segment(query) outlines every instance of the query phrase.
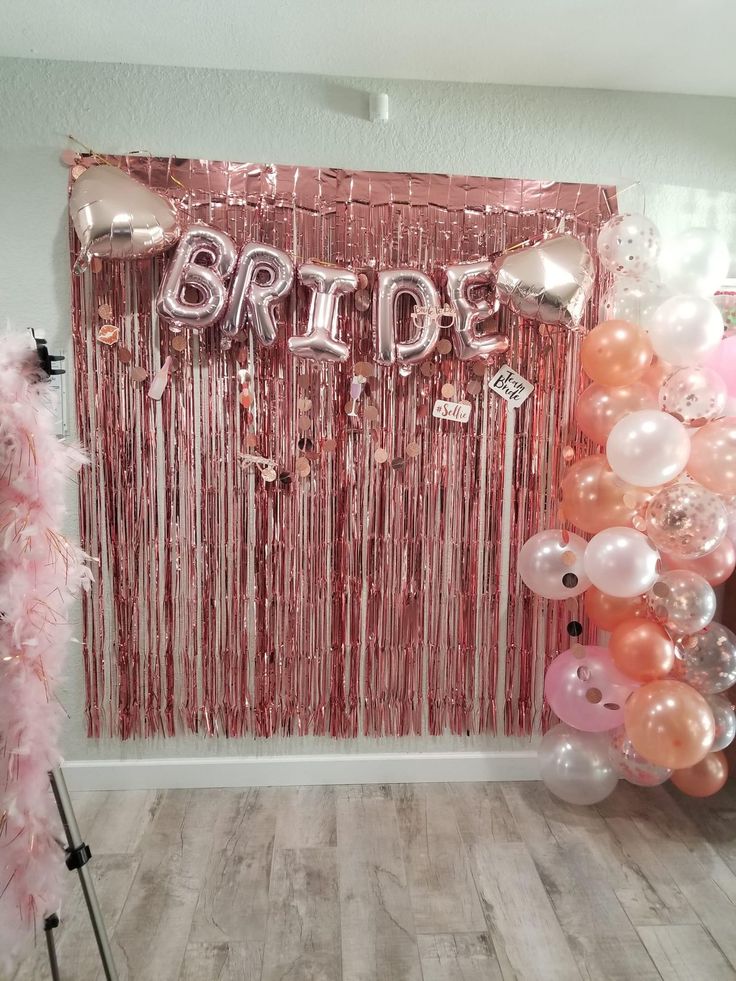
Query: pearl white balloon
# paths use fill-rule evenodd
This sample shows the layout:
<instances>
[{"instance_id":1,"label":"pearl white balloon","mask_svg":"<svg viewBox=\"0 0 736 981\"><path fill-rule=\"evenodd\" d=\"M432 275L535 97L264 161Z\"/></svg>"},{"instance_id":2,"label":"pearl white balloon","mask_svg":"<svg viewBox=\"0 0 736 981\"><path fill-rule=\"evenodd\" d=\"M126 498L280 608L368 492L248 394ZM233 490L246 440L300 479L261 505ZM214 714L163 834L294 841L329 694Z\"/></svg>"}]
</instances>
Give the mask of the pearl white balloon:
<instances>
[{"instance_id":1,"label":"pearl white balloon","mask_svg":"<svg viewBox=\"0 0 736 981\"><path fill-rule=\"evenodd\" d=\"M715 349L723 338L724 325L721 312L710 299L692 294L679 294L664 301L655 311L648 332L650 341L658 357L671 364L680 367L702 363L709 353Z\"/></svg>"},{"instance_id":2,"label":"pearl white balloon","mask_svg":"<svg viewBox=\"0 0 736 981\"><path fill-rule=\"evenodd\" d=\"M619 214L612 217L601 226L597 241L597 249L601 264L610 271L620 275L645 276L655 271L660 245L660 235L655 225L646 216L635 214Z\"/></svg>"},{"instance_id":3,"label":"pearl white balloon","mask_svg":"<svg viewBox=\"0 0 736 981\"><path fill-rule=\"evenodd\" d=\"M736 739L736 713L732 704L727 696L721 693L705 696L710 706L715 720L715 736L711 752L725 749Z\"/></svg>"},{"instance_id":4,"label":"pearl white balloon","mask_svg":"<svg viewBox=\"0 0 736 981\"><path fill-rule=\"evenodd\" d=\"M594 586L607 595L626 598L639 596L647 592L658 578L659 554L645 535L631 528L623 527L614 527L602 531L595 535L588 544L584 558L585 573Z\"/></svg>"},{"instance_id":5,"label":"pearl white balloon","mask_svg":"<svg viewBox=\"0 0 736 981\"><path fill-rule=\"evenodd\" d=\"M656 310L669 295L669 291L662 284L650 279L637 278L632 276L621 276L615 280L602 297L599 307L599 321L620 320L639 325L647 331Z\"/></svg>"},{"instance_id":6,"label":"pearl white balloon","mask_svg":"<svg viewBox=\"0 0 736 981\"><path fill-rule=\"evenodd\" d=\"M692 228L665 242L663 247L659 265L662 279L673 291L710 296L722 285L729 272L730 258L729 251L725 241L716 231L706 228Z\"/></svg>"},{"instance_id":7,"label":"pearl white balloon","mask_svg":"<svg viewBox=\"0 0 736 981\"><path fill-rule=\"evenodd\" d=\"M601 801L610 795L617 785L618 776L608 754L609 740L608 734L583 732L561 723L549 730L543 737L538 751L541 777L547 789L566 802L578 805L590 805Z\"/></svg>"},{"instance_id":8,"label":"pearl white balloon","mask_svg":"<svg viewBox=\"0 0 736 981\"><path fill-rule=\"evenodd\" d=\"M606 454L612 470L625 482L640 487L656 487L673 480L685 469L690 453L690 442L687 430L677 419L667 413L655 410L643 410L631 413L618 421L611 430L606 445Z\"/></svg>"}]
</instances>

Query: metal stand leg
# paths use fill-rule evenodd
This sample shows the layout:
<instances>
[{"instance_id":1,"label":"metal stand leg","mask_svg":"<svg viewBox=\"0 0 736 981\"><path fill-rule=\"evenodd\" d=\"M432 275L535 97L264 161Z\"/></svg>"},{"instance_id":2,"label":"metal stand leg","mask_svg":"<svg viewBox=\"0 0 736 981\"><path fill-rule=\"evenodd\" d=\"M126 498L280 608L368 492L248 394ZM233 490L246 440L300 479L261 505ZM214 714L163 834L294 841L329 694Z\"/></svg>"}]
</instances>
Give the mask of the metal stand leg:
<instances>
[{"instance_id":1,"label":"metal stand leg","mask_svg":"<svg viewBox=\"0 0 736 981\"><path fill-rule=\"evenodd\" d=\"M55 913L45 918L44 925L44 930L46 937L47 946L51 972L52 977L52 981L60 981L60 977L53 929L59 926L59 918Z\"/></svg>"},{"instance_id":2,"label":"metal stand leg","mask_svg":"<svg viewBox=\"0 0 736 981\"><path fill-rule=\"evenodd\" d=\"M107 933L97 898L93 882L87 864L91 856L90 849L82 840L65 780L60 767L55 767L49 774L51 785L68 843L66 850L67 857L66 862L67 868L78 872L90 919L107 981L118 981L118 977L112 956ZM58 978L58 966L54 975L56 957L50 930L46 930L53 981Z\"/></svg>"}]
</instances>

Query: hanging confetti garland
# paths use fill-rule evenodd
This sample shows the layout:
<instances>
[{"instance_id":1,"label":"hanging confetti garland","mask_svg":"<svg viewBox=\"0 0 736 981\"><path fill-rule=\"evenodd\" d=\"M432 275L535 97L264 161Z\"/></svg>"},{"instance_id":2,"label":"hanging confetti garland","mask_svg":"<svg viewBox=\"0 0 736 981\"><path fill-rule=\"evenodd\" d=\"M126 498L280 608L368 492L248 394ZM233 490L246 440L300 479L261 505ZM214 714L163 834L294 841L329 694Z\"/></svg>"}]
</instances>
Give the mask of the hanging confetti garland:
<instances>
[{"instance_id":1,"label":"hanging confetti garland","mask_svg":"<svg viewBox=\"0 0 736 981\"><path fill-rule=\"evenodd\" d=\"M347 360L308 361L289 340L306 333L311 291L296 287L278 306L281 329L259 345L254 323L182 331L157 314L157 298L165 295L166 241L143 243L136 261L91 258L72 232L73 314L78 431L93 460L80 485L83 547L100 561L100 576L84 607L84 647L89 735L136 736L193 731L229 735L391 735L529 731L541 721L543 668L567 642L567 624L580 619L574 594L562 605L531 596L516 574L520 543L557 520L557 498L578 390L580 333L522 318L490 301L480 335L488 340L482 360L462 360L437 311L440 337L429 356L410 365L377 363L372 301L383 271L417 269L441 283L448 264L491 258L560 226L590 246L613 201L610 188L430 175L391 174L131 157L108 161L177 205L177 213L228 236L238 249L253 241L294 257L302 284L328 262L351 270L350 290L339 299L335 344L348 346ZM525 312L518 282L530 259L512 252L497 273L513 308ZM396 349L411 348L413 304L403 295L396 300ZM173 239L178 223L153 197ZM581 318L585 327L599 299L595 291Z\"/></svg>"}]
</instances>

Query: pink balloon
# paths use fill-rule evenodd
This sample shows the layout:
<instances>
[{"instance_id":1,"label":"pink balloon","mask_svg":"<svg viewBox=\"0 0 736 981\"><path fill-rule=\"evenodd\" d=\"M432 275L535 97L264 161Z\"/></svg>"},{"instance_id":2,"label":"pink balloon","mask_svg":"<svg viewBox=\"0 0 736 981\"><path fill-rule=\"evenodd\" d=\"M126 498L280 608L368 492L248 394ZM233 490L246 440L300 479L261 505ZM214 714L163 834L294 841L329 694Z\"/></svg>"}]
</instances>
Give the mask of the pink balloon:
<instances>
[{"instance_id":1,"label":"pink balloon","mask_svg":"<svg viewBox=\"0 0 736 981\"><path fill-rule=\"evenodd\" d=\"M631 693L639 684L619 671L605 648L589 646L582 648L582 656L576 656L580 648L563 652L551 664L546 673L544 690L546 699L554 713L564 722L582 731L601 732L623 725L625 703Z\"/></svg>"},{"instance_id":2,"label":"pink balloon","mask_svg":"<svg viewBox=\"0 0 736 981\"><path fill-rule=\"evenodd\" d=\"M730 336L724 338L715 349L708 354L703 360L703 364L718 374L724 380L729 396L736 396L736 336Z\"/></svg>"}]
</instances>

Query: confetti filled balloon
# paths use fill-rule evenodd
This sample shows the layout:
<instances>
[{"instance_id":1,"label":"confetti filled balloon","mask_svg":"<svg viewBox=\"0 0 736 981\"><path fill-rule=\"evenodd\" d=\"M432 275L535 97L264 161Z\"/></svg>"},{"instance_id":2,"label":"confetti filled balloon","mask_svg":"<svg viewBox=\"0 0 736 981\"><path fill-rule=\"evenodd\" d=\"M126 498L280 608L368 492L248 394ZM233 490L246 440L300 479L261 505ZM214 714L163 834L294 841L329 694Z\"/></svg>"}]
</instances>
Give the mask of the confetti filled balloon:
<instances>
[{"instance_id":1,"label":"confetti filled balloon","mask_svg":"<svg viewBox=\"0 0 736 981\"><path fill-rule=\"evenodd\" d=\"M635 214L619 214L612 217L601 226L597 242L598 253L601 264L609 271L624 276L645 276L655 271L660 247L660 237L657 227L643 215Z\"/></svg>"},{"instance_id":2,"label":"confetti filled balloon","mask_svg":"<svg viewBox=\"0 0 736 981\"><path fill-rule=\"evenodd\" d=\"M690 457L687 466L688 472L703 486L717 494L730 495L736 494L736 417L727 417L706 424L693 435Z\"/></svg>"},{"instance_id":3,"label":"confetti filled balloon","mask_svg":"<svg viewBox=\"0 0 736 981\"><path fill-rule=\"evenodd\" d=\"M643 410L655 410L659 407L656 394L642 380L625 386L613 387L592 383L580 394L575 407L575 415L577 423L584 435L600 446L604 446L614 425L628 413Z\"/></svg>"},{"instance_id":4,"label":"confetti filled balloon","mask_svg":"<svg viewBox=\"0 0 736 981\"><path fill-rule=\"evenodd\" d=\"M635 382L650 365L653 354L652 347L644 331L637 325L625 321L613 320L601 323L586 335L581 346L581 361L584 371L593 381L606 386L624 386Z\"/></svg>"},{"instance_id":5,"label":"confetti filled balloon","mask_svg":"<svg viewBox=\"0 0 736 981\"><path fill-rule=\"evenodd\" d=\"M718 622L711 622L704 630L687 638L679 645L672 676L690 685L699 692L706 695L724 692L736 683L736 634Z\"/></svg>"},{"instance_id":6,"label":"confetti filled balloon","mask_svg":"<svg viewBox=\"0 0 736 981\"><path fill-rule=\"evenodd\" d=\"M612 429L606 444L606 452L611 468L625 481L635 486L646 487L655 487L672 481L685 469L690 455L691 445L687 430L679 421L664 412L644 410L631 413L617 422Z\"/></svg>"},{"instance_id":7,"label":"confetti filled balloon","mask_svg":"<svg viewBox=\"0 0 736 981\"><path fill-rule=\"evenodd\" d=\"M544 689L546 699L552 710L562 721L575 728L588 732L599 732L609 730L623 724L623 707L632 690L637 686L637 681L620 672L606 648L589 646L563 652L554 659L546 672Z\"/></svg>"},{"instance_id":8,"label":"confetti filled balloon","mask_svg":"<svg viewBox=\"0 0 736 981\"><path fill-rule=\"evenodd\" d=\"M736 739L736 712L733 705L727 696L721 693L706 696L706 699L714 715L715 725L715 735L712 750L716 751L725 749Z\"/></svg>"},{"instance_id":9,"label":"confetti filled balloon","mask_svg":"<svg viewBox=\"0 0 736 981\"><path fill-rule=\"evenodd\" d=\"M689 796L700 798L711 796L719 791L724 786L728 776L728 760L723 752L711 752L701 761L690 767L675 770L671 778L672 783L683 793Z\"/></svg>"},{"instance_id":10,"label":"confetti filled balloon","mask_svg":"<svg viewBox=\"0 0 736 981\"><path fill-rule=\"evenodd\" d=\"M678 370L665 380L659 392L659 407L673 416L687 426L698 427L723 415L727 398L727 389L724 381L714 370L703 367L686 367Z\"/></svg>"},{"instance_id":11,"label":"confetti filled balloon","mask_svg":"<svg viewBox=\"0 0 736 981\"><path fill-rule=\"evenodd\" d=\"M667 241L663 247L659 265L663 281L674 291L710 296L721 286L729 272L730 259L728 247L722 237L712 229L704 228L692 228Z\"/></svg>"},{"instance_id":12,"label":"confetti filled balloon","mask_svg":"<svg viewBox=\"0 0 736 981\"><path fill-rule=\"evenodd\" d=\"M624 713L626 733L636 751L657 765L677 769L691 766L704 758L712 746L715 730L713 714L705 698L689 685L676 680L667 679L646 684L633 692L626 704Z\"/></svg>"},{"instance_id":13,"label":"confetti filled balloon","mask_svg":"<svg viewBox=\"0 0 736 981\"><path fill-rule=\"evenodd\" d=\"M620 727L611 733L609 748L609 757L616 773L619 777L636 786L650 787L660 785L670 778L673 772L670 768L657 765L648 760L636 751L627 735L624 727Z\"/></svg>"},{"instance_id":14,"label":"confetti filled balloon","mask_svg":"<svg viewBox=\"0 0 736 981\"><path fill-rule=\"evenodd\" d=\"M579 805L590 805L601 801L610 795L617 785L618 777L608 754L609 738L607 734L582 732L562 723L549 730L541 740L539 751L540 775L547 789L556 796L569 803Z\"/></svg>"},{"instance_id":15,"label":"confetti filled balloon","mask_svg":"<svg viewBox=\"0 0 736 981\"><path fill-rule=\"evenodd\" d=\"M681 636L695 633L701 630L711 622L716 612L716 597L713 588L703 577L694 572L682 569L678 569L662 574L650 591L649 602L652 613L672 634Z\"/></svg>"},{"instance_id":16,"label":"confetti filled balloon","mask_svg":"<svg viewBox=\"0 0 736 981\"><path fill-rule=\"evenodd\" d=\"M519 575L526 586L539 595L548 599L561 600L580 595L591 583L585 572L583 560L587 544L580 536L556 530L549 530L538 533L526 541L519 553L518 566Z\"/></svg>"},{"instance_id":17,"label":"confetti filled balloon","mask_svg":"<svg viewBox=\"0 0 736 981\"><path fill-rule=\"evenodd\" d=\"M502 303L506 304L519 316L544 323L573 327L580 324L595 281L593 261L584 243L578 238L568 235L554 235L537 244L516 249L501 256L494 264L497 292Z\"/></svg>"},{"instance_id":18,"label":"confetti filled balloon","mask_svg":"<svg viewBox=\"0 0 736 981\"><path fill-rule=\"evenodd\" d=\"M661 489L649 502L646 515L647 534L657 548L693 559L707 554L715 549L725 537L728 525L726 509L718 496L693 482L683 481Z\"/></svg>"},{"instance_id":19,"label":"confetti filled balloon","mask_svg":"<svg viewBox=\"0 0 736 981\"><path fill-rule=\"evenodd\" d=\"M608 595L622 597L635 597L647 592L656 580L659 555L645 535L631 528L617 527L601 531L591 539L585 551L584 565L587 576L594 586Z\"/></svg>"},{"instance_id":20,"label":"confetti filled balloon","mask_svg":"<svg viewBox=\"0 0 736 981\"><path fill-rule=\"evenodd\" d=\"M720 311L713 302L704 297L689 295L677 295L664 301L657 309L648 330L649 339L658 357L675 366L686 366L702 364L704 360L719 344L723 336L723 319Z\"/></svg>"}]
</instances>

